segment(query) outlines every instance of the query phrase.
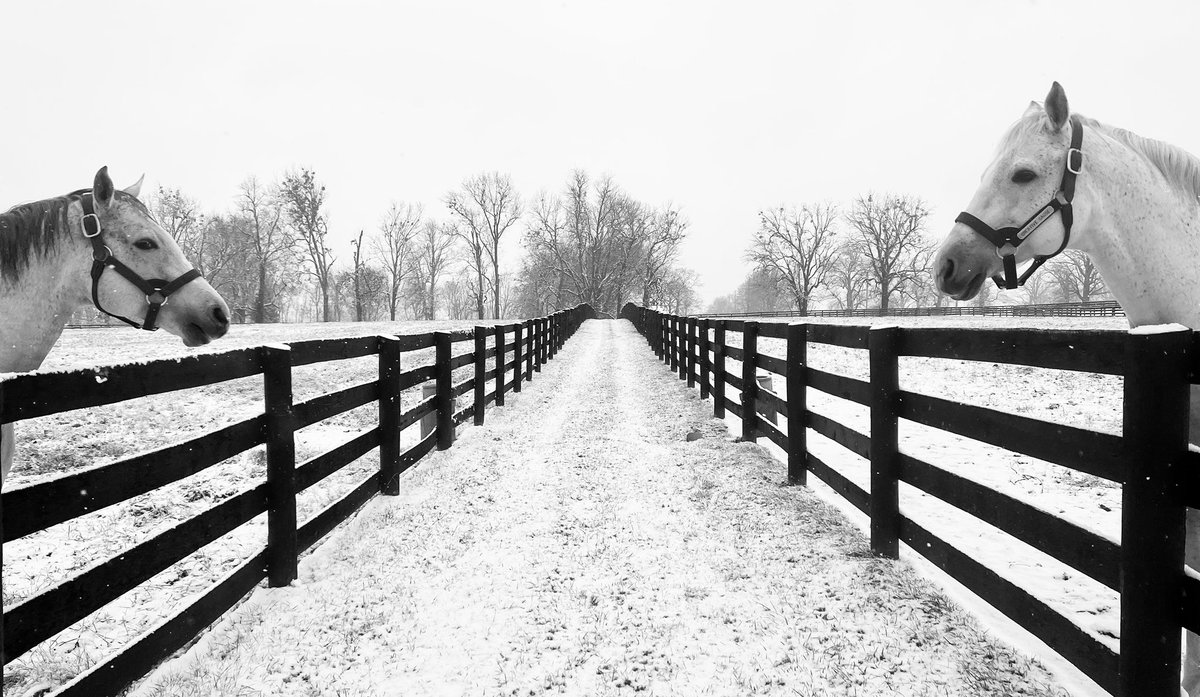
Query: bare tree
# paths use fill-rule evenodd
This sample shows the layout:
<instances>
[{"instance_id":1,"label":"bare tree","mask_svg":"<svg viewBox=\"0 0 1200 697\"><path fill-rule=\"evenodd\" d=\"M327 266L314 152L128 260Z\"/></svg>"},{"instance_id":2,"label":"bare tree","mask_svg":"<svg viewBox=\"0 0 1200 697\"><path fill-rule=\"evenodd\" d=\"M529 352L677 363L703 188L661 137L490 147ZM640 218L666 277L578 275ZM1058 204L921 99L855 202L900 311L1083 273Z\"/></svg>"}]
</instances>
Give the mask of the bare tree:
<instances>
[{"instance_id":1,"label":"bare tree","mask_svg":"<svg viewBox=\"0 0 1200 697\"><path fill-rule=\"evenodd\" d=\"M1060 297L1066 302L1088 302L1108 295L1108 290L1090 256L1078 250L1068 250L1049 267Z\"/></svg>"},{"instance_id":2,"label":"bare tree","mask_svg":"<svg viewBox=\"0 0 1200 697\"><path fill-rule=\"evenodd\" d=\"M373 250L382 267L387 279L389 317L394 322L397 318L397 309L406 279L413 267L412 256L412 244L419 231L423 215L423 208L418 204L399 204L393 203L385 214L380 226L381 235L373 239Z\"/></svg>"},{"instance_id":3,"label":"bare tree","mask_svg":"<svg viewBox=\"0 0 1200 697\"><path fill-rule=\"evenodd\" d=\"M680 245L685 238L688 223L678 211L669 205L660 211L646 211L642 206L630 206L632 218L629 224L633 230L635 238L641 238L641 278L643 306L649 307L651 297L659 286L664 281L676 259Z\"/></svg>"},{"instance_id":4,"label":"bare tree","mask_svg":"<svg viewBox=\"0 0 1200 697\"><path fill-rule=\"evenodd\" d=\"M287 218L295 237L311 265L310 273L320 289L322 308L322 321L331 321L330 291L333 265L336 259L326 243L328 223L325 213L321 210L325 197L325 187L317 182L313 170L301 169L298 173L294 172L286 175L280 189L280 195Z\"/></svg>"},{"instance_id":5,"label":"bare tree","mask_svg":"<svg viewBox=\"0 0 1200 697\"><path fill-rule=\"evenodd\" d=\"M167 188L160 185L150 199L148 208L156 220L175 240L191 263L206 276L204 233L204 217L200 210L198 202L182 193L179 188Z\"/></svg>"},{"instance_id":6,"label":"bare tree","mask_svg":"<svg viewBox=\"0 0 1200 697\"><path fill-rule=\"evenodd\" d=\"M887 195L877 199L873 194L856 197L844 217L852 230L852 239L857 252L867 258L872 279L879 289L881 313L887 311L891 297L905 285L914 281L921 274L926 274L933 249L923 238L924 226L928 211L924 203L916 196Z\"/></svg>"},{"instance_id":7,"label":"bare tree","mask_svg":"<svg viewBox=\"0 0 1200 697\"><path fill-rule=\"evenodd\" d=\"M438 281L446 270L450 260L450 253L458 236L452 224L439 224L433 221L427 221L422 228L417 244L417 260L414 270L413 279L423 300L421 306L425 319L432 320L436 318L436 304Z\"/></svg>"},{"instance_id":8,"label":"bare tree","mask_svg":"<svg viewBox=\"0 0 1200 697\"><path fill-rule=\"evenodd\" d=\"M871 289L871 273L867 258L859 253L854 243L847 241L838 246L828 275L835 303L842 309L851 310L860 308Z\"/></svg>"},{"instance_id":9,"label":"bare tree","mask_svg":"<svg viewBox=\"0 0 1200 697\"><path fill-rule=\"evenodd\" d=\"M252 315L254 321L260 323L268 321L269 309L277 319L279 312L277 297L285 290L282 277L294 258L294 241L283 224L283 208L279 197L260 184L256 177L250 176L240 186L236 204L238 213L250 223L243 228L247 248L252 258L257 282L253 304Z\"/></svg>"},{"instance_id":10,"label":"bare tree","mask_svg":"<svg viewBox=\"0 0 1200 697\"><path fill-rule=\"evenodd\" d=\"M806 205L799 210L780 208L759 213L760 227L746 255L755 265L776 276L788 290L793 299L796 309L807 314L812 293L824 283L832 265L835 253L833 224L837 216L837 209L829 204Z\"/></svg>"},{"instance_id":11,"label":"bare tree","mask_svg":"<svg viewBox=\"0 0 1200 697\"><path fill-rule=\"evenodd\" d=\"M445 204L462 224L462 234L472 255L473 268L476 272L477 298L479 305L479 317L483 319L482 306L482 281L485 274L481 267L483 261L481 251L485 253L491 268L490 277L494 316L499 318L501 309L500 282L500 243L505 234L522 217L522 205L509 176L495 172L481 174L464 181L459 191L448 193Z\"/></svg>"}]
</instances>

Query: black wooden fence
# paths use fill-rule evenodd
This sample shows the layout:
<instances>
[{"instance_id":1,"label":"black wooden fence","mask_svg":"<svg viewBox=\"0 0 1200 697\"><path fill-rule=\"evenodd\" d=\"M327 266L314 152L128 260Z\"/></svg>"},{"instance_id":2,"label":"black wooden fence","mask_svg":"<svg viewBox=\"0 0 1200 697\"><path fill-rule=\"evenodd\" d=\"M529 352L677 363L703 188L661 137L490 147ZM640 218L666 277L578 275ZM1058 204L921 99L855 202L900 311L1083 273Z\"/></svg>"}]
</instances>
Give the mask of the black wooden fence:
<instances>
[{"instance_id":1,"label":"black wooden fence","mask_svg":"<svg viewBox=\"0 0 1200 697\"><path fill-rule=\"evenodd\" d=\"M872 551L894 559L902 541L1066 658L1111 694L1127 697L1175 697L1179 695L1181 627L1200 632L1200 582L1183 574L1185 509L1200 508L1200 454L1188 452L1189 387L1196 379L1199 348L1191 330L1148 334L1108 331L980 330L846 326L810 323L777 323L674 316L628 304L621 313L645 336L657 355L691 385L698 382L702 398L713 397L716 417L730 412L741 418L744 438L765 437L787 453L788 480L803 485L810 471L869 517ZM991 362L1124 376L1123 436L1065 426L903 390L898 383L898 359L901 355ZM898 451L897 419L913 421L1116 482L1122 485L1121 545L1046 512ZM1120 653L1116 653L1047 605L899 512L898 482L905 482L1048 554L1121 594ZM857 380L808 367L806 355L810 342L869 351L870 381ZM870 489L866 491L806 449L807 428L870 461ZM806 391L811 388L870 407L870 434L861 433L806 408ZM756 376L761 369L785 379L787 399L759 387ZM757 351L760 335L786 341L786 360ZM766 411L786 416L784 429L761 416ZM741 361L740 374L727 370L726 359ZM728 333L741 333L741 348L730 345ZM740 399L728 397L726 387L740 391Z\"/></svg>"},{"instance_id":2,"label":"black wooden fence","mask_svg":"<svg viewBox=\"0 0 1200 697\"><path fill-rule=\"evenodd\" d=\"M850 310L814 310L804 313L793 310L735 313L707 313L700 316L712 318L757 317L827 317L831 318L860 317L864 318L885 316L902 317L941 316L1036 317L1124 317L1125 312L1115 300L1100 301L1014 305L964 306L890 308L883 310L876 308L866 308Z\"/></svg>"},{"instance_id":3,"label":"black wooden fence","mask_svg":"<svg viewBox=\"0 0 1200 697\"><path fill-rule=\"evenodd\" d=\"M176 482L259 445L266 445L267 480L41 593L3 610L3 661L4 665L194 552L264 512L268 514L267 545L179 611L53 693L54 697L115 695L208 626L266 578L270 586L284 586L296 578L298 557L376 494L398 495L400 475L432 450L451 447L457 426L470 418L482 425L487 404L503 405L506 391L517 392L594 311L587 304L516 324L422 334L305 341L112 368L98 384L93 370L19 375L0 382L0 424L263 374L264 413L190 440L113 463L2 492L0 518L6 543ZM297 366L378 354L379 378L298 403L292 402L292 369ZM292 434L298 429L372 402L379 403L379 423L330 451L297 465ZM296 495L373 450L379 448L380 468L302 525L297 525ZM429 414L436 414L437 429L408 450L400 450L400 433ZM403 390L435 380L436 394L403 413L399 397ZM404 353L434 347L436 363L403 371L400 358ZM473 377L452 385L454 370L474 365ZM455 413L455 397L473 392L473 403ZM471 352L451 355L454 343L474 341ZM485 369L491 357L497 368Z\"/></svg>"}]
</instances>

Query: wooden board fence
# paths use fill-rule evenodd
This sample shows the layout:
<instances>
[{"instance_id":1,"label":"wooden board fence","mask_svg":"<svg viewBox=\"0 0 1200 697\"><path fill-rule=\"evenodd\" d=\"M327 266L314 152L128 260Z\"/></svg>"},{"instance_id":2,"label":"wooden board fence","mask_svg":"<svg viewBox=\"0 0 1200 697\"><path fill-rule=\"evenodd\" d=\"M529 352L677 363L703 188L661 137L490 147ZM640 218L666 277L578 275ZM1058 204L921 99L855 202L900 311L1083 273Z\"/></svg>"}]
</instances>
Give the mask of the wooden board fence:
<instances>
[{"instance_id":1,"label":"wooden board fence","mask_svg":"<svg viewBox=\"0 0 1200 697\"><path fill-rule=\"evenodd\" d=\"M787 453L787 479L804 484L810 472L870 517L871 550L895 559L902 541L1063 656L1108 692L1121 697L1178 697L1182 628L1200 629L1200 582L1183 574L1183 535L1186 506L1200 506L1200 453L1188 453L1187 426L1190 383L1200 382L1200 340L1190 331L1144 334L1109 331L975 330L878 328L715 318L683 318L628 304L621 312L645 337L657 355L712 399L715 417L731 412L742 420L742 438L766 437ZM1116 375L1124 377L1124 436L1093 432L906 391L897 384L898 359L902 356L959 359ZM900 417L1119 483L1123 489L1121 545L1034 507L898 451L896 428ZM900 513L898 485L902 481L1051 556L1121 594L1121 651L1115 652L1048 605ZM863 381L810 368L806 348L812 342L868 351L871 380ZM870 462L870 491L863 489L807 450L805 433L809 428ZM863 434L807 409L805 394L812 388L871 407L870 434ZM759 335L785 340L787 360L761 354L756 346ZM786 380L786 399L758 387L760 370ZM677 365L676 355L690 356L695 346L699 371ZM764 417L774 410L786 414L786 427L780 428ZM741 375L728 372L726 358L742 361ZM740 348L729 345L730 334L741 334ZM739 391L739 401L727 398L727 387ZM699 337L685 328L699 326Z\"/></svg>"},{"instance_id":2,"label":"wooden board fence","mask_svg":"<svg viewBox=\"0 0 1200 697\"><path fill-rule=\"evenodd\" d=\"M305 341L105 369L106 379L97 383L95 370L17 375L0 380L0 423L7 423L257 375L263 375L264 413L183 442L101 466L3 492L0 501L2 541L7 543L176 482L259 445L266 445L267 479L39 594L5 608L0 628L4 665L194 552L266 511L267 545L169 617L51 694L94 697L117 694L197 635L265 579L269 586L283 586L296 579L298 557L377 494L398 495L400 475L432 450L453 445L455 427L470 418L482 425L487 404L503 405L505 390L520 391L520 383L552 357L583 321L596 315L590 306L582 305L541 318L473 330ZM378 354L378 378L297 403L292 402L292 369L298 366ZM294 431L372 402L379 403L379 422L331 450L301 463L296 463ZM296 495L375 449L379 448L380 468L303 524L297 522ZM399 433L431 412L437 415L437 431L403 452ZM435 396L402 413L400 395L406 389L431 380L438 382ZM403 354L432 347L437 351L434 365L402 370ZM454 396L474 391L472 405L454 414ZM454 369L473 365L472 377L456 385L450 384ZM470 352L451 355L454 344L473 341ZM485 370L490 357L498 367Z\"/></svg>"}]
</instances>

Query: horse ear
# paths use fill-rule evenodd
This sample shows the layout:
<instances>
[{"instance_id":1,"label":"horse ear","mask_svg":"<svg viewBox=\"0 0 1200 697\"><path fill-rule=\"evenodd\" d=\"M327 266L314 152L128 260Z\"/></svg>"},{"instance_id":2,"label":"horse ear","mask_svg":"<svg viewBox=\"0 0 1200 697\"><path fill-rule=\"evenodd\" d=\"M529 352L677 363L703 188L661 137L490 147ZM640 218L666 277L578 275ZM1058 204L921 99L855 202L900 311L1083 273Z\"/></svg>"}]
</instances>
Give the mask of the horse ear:
<instances>
[{"instance_id":1,"label":"horse ear","mask_svg":"<svg viewBox=\"0 0 1200 697\"><path fill-rule=\"evenodd\" d=\"M108 166L102 166L95 176L92 192L94 199L99 204L106 205L111 201L114 193L114 185L106 167Z\"/></svg>"},{"instance_id":2,"label":"horse ear","mask_svg":"<svg viewBox=\"0 0 1200 697\"><path fill-rule=\"evenodd\" d=\"M124 192L136 198L138 197L144 180L144 173L135 183L123 189Z\"/></svg>"},{"instance_id":3,"label":"horse ear","mask_svg":"<svg viewBox=\"0 0 1200 697\"><path fill-rule=\"evenodd\" d=\"M1025 111L1022 116L1026 117L1033 113L1040 114L1042 113L1042 105L1035 101L1030 101L1029 105Z\"/></svg>"},{"instance_id":4,"label":"horse ear","mask_svg":"<svg viewBox=\"0 0 1200 697\"><path fill-rule=\"evenodd\" d=\"M1045 101L1045 109L1055 130L1061 130L1065 124L1069 116L1069 109L1065 92L1059 83L1054 81Z\"/></svg>"}]
</instances>

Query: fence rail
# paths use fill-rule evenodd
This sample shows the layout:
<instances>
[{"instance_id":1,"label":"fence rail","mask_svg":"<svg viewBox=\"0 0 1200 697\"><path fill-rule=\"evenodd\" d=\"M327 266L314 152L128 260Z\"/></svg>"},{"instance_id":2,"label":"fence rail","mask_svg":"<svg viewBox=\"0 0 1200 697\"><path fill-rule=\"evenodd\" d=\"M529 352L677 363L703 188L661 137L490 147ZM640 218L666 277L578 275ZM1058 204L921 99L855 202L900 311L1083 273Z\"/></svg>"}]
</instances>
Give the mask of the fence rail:
<instances>
[{"instance_id":1,"label":"fence rail","mask_svg":"<svg viewBox=\"0 0 1200 697\"><path fill-rule=\"evenodd\" d=\"M1126 314L1115 300L1099 301L1018 305L964 306L893 308L884 309L868 308L849 310L813 310L806 313L791 310L736 313L708 313L699 316L713 318L757 317L761 318L776 317L868 318L885 316L900 317L949 316L1028 317L1122 317Z\"/></svg>"},{"instance_id":2,"label":"fence rail","mask_svg":"<svg viewBox=\"0 0 1200 697\"><path fill-rule=\"evenodd\" d=\"M55 697L115 695L193 638L265 579L270 587L285 585L296 578L298 557L376 494L398 495L400 474L434 449L451 448L456 426L470 418L482 425L487 404L503 405L506 390L518 391L594 311L586 304L516 324L415 335L316 340L111 368L100 383L91 369L66 373L24 374L0 380L0 424L262 374L264 413L183 442L98 467L6 491L0 497L0 524L3 542L13 541L183 479L258 445L267 446L267 478L259 483L41 593L5 608L0 629L4 665L185 557L266 511L267 545L174 614L52 693ZM379 378L296 403L292 399L292 369L298 366L373 355L379 356ZM375 401L380 406L378 423L323 454L297 464L293 437L295 430ZM380 467L302 525L297 522L296 495L378 447ZM436 414L437 429L405 451L400 449L400 433L428 414ZM402 413L400 395L405 389L436 380L436 394ZM402 370L402 354L432 347L437 351L434 365ZM450 384L454 369L474 365L473 376L457 385ZM454 414L455 396L474 391L472 405ZM451 357L453 344L473 341L472 351ZM494 357L499 367L486 371L486 359ZM514 360L504 363L508 351L514 351ZM485 349L489 335L496 345Z\"/></svg>"},{"instance_id":3,"label":"fence rail","mask_svg":"<svg viewBox=\"0 0 1200 697\"><path fill-rule=\"evenodd\" d=\"M870 518L870 543L875 554L895 558L902 541L1067 659L1109 693L1123 697L1176 697L1179 693L1181 628L1200 628L1200 581L1183 576L1184 519L1188 503L1196 504L1194 467L1200 467L1200 454L1188 453L1187 432L1190 385L1196 378L1197 339L1191 330L1149 334L1101 331L968 330L851 326L675 316L628 304L621 312L645 337L657 356L713 401L714 416L730 412L741 418L743 439L767 438L786 452L789 481L804 484L810 471ZM897 382L898 359L902 356L946 358L1118 375L1124 377L1124 417L1122 437L1079 429L906 391ZM1081 527L899 451L896 424L902 418L1114 481L1122 486L1121 545ZM1055 558L1121 594L1120 651L1115 652L1048 605L899 512L899 482L933 496ZM807 345L815 343L865 350L869 355L870 380L863 381L810 368L807 359ZM806 433L810 429L870 462L870 486L866 490L808 451ZM807 409L806 394L810 387L870 407L869 435ZM759 336L783 339L788 347L786 360L763 354L756 349ZM785 379L786 397L759 388L759 370ZM727 358L742 361L740 375L727 370ZM741 333L741 348L729 346L730 333ZM786 416L782 427L772 422L775 412ZM729 387L739 392L737 400L727 396Z\"/></svg>"}]
</instances>

